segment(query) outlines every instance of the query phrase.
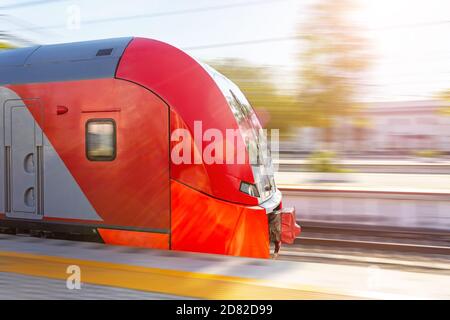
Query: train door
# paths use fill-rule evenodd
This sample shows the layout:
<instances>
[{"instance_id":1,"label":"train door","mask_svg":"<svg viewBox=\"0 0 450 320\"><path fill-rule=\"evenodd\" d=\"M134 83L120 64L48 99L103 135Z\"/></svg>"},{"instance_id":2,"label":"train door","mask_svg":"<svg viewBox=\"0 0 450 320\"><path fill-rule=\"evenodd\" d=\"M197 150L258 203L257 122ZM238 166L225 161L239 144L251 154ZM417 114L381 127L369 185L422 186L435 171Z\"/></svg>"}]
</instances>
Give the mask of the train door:
<instances>
[{"instance_id":1,"label":"train door","mask_svg":"<svg viewBox=\"0 0 450 320\"><path fill-rule=\"evenodd\" d=\"M42 193L43 161L43 132L35 120L31 112L36 115L42 115L42 110L39 100L26 100L26 104L21 100L7 100L4 105L4 126L5 148L5 206L6 216L11 218L32 219L42 219L43 213Z\"/></svg>"}]
</instances>

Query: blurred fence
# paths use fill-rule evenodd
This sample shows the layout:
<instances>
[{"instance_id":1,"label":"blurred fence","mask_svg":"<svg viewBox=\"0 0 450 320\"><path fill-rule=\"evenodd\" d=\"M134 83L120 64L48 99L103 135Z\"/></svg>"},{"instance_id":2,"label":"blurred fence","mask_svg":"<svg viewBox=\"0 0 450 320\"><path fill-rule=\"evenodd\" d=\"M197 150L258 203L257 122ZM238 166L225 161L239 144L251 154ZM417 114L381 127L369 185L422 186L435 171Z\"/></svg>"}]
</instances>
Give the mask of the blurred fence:
<instances>
[{"instance_id":1,"label":"blurred fence","mask_svg":"<svg viewBox=\"0 0 450 320\"><path fill-rule=\"evenodd\" d=\"M296 206L298 220L303 221L317 222L338 224L419 230L450 231L450 193L426 193L398 192L350 191L335 190L303 189L294 187L290 188L281 188L283 195L283 205L287 207Z\"/></svg>"},{"instance_id":2,"label":"blurred fence","mask_svg":"<svg viewBox=\"0 0 450 320\"><path fill-rule=\"evenodd\" d=\"M450 161L432 162L429 160L425 162L402 160L355 160L348 159L337 161L337 165L341 168L351 170L351 172L378 173L391 173L434 174L450 174ZM310 161L302 159L295 159L295 156L291 155L289 159L279 159L274 161L278 166L280 172L308 172L313 171L311 167Z\"/></svg>"}]
</instances>

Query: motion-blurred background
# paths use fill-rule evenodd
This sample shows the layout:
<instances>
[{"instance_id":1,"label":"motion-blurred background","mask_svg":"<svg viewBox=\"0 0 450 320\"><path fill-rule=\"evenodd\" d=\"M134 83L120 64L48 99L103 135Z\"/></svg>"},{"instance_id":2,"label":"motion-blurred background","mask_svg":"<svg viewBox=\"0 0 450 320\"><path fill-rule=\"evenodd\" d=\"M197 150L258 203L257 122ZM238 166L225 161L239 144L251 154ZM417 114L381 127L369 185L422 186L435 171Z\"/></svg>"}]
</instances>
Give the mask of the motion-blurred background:
<instances>
[{"instance_id":1,"label":"motion-blurred background","mask_svg":"<svg viewBox=\"0 0 450 320\"><path fill-rule=\"evenodd\" d=\"M280 129L283 137L282 150L301 159L314 151L329 150L342 157L385 158L411 157L430 158L444 157L450 153L450 112L448 108L450 96L450 2L443 0L397 0L393 1L347 0L338 1L326 0L261 0L193 1L131 0L126 2L99 0L2 0L0 4L0 48L76 41L133 35L163 40L183 49L192 55L211 64L235 81L248 96L267 127Z\"/></svg>"},{"instance_id":2,"label":"motion-blurred background","mask_svg":"<svg viewBox=\"0 0 450 320\"><path fill-rule=\"evenodd\" d=\"M450 230L450 40L450 2L446 0L302 0L198 0L194 2L185 0L131 0L125 1L87 0L1 0L0 5L0 49L5 50L13 47L78 41L131 35L157 39L173 44L199 59L210 64L236 82L242 89L256 110L265 127L280 130L280 153L277 180L279 187L295 188L295 196L286 192L286 202L297 206L299 216L305 221L383 226L414 229Z\"/></svg>"}]
</instances>

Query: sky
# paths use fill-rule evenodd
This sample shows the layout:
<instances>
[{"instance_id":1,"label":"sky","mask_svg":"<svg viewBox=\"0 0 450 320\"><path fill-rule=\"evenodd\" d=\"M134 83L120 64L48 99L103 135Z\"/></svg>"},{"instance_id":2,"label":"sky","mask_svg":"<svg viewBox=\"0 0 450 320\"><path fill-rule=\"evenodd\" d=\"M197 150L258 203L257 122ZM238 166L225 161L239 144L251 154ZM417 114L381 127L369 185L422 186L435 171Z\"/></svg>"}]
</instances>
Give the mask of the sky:
<instances>
[{"instance_id":1,"label":"sky","mask_svg":"<svg viewBox=\"0 0 450 320\"><path fill-rule=\"evenodd\" d=\"M295 71L301 63L298 54L301 50L301 43L293 37L300 31L302 22L308 17L308 9L313 0L170 0L132 0L124 1L90 0L0 0L0 30L40 44L68 42L125 36L141 36L165 41L183 49L198 59L205 61L232 57L244 59L253 64L270 66L276 83L280 89L291 89L295 87ZM432 98L437 92L450 88L450 0L355 0L359 5L354 15L361 34L368 39L373 61L364 81L364 96L367 101L418 100Z\"/></svg>"}]
</instances>

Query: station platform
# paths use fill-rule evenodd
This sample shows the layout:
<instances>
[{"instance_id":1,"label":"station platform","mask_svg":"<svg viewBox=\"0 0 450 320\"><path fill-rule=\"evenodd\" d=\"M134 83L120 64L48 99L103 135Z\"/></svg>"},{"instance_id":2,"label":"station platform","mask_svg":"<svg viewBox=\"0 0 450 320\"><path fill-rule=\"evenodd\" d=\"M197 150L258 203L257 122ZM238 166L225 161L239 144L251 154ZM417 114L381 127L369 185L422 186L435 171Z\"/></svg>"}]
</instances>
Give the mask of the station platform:
<instances>
[{"instance_id":1,"label":"station platform","mask_svg":"<svg viewBox=\"0 0 450 320\"><path fill-rule=\"evenodd\" d=\"M294 187L300 189L313 189L328 190L365 191L388 192L436 193L450 195L450 174L439 174L409 173L405 174L387 173L367 173L361 172L339 173L301 172L275 172L275 178L278 187L285 188Z\"/></svg>"},{"instance_id":2,"label":"station platform","mask_svg":"<svg viewBox=\"0 0 450 320\"><path fill-rule=\"evenodd\" d=\"M190 299L373 299L450 299L450 278L448 274L415 272L346 265L256 259L204 254L154 250L127 247L109 246L103 244L45 239L23 236L0 235L0 298L5 299ZM81 271L81 290L69 290L66 285L68 277L67 268L72 265L78 266Z\"/></svg>"}]
</instances>

